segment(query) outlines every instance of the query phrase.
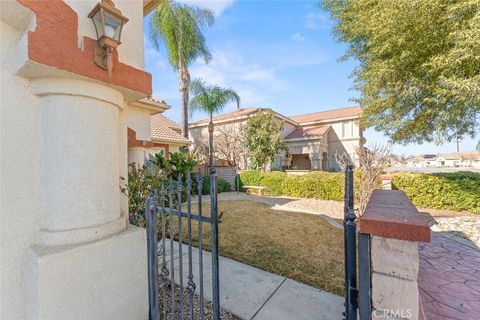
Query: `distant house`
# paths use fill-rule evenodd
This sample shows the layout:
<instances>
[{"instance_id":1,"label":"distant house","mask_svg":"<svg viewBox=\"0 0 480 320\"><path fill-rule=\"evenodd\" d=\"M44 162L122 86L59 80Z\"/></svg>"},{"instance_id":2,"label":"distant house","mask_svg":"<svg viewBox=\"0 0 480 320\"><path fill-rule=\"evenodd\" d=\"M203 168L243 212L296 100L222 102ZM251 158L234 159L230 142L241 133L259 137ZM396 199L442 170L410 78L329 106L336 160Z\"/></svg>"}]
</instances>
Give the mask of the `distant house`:
<instances>
[{"instance_id":1,"label":"distant house","mask_svg":"<svg viewBox=\"0 0 480 320\"><path fill-rule=\"evenodd\" d=\"M215 131L224 131L227 127L237 132L245 125L249 118L262 111L271 110L274 114L284 124L282 135L288 147L288 154L279 154L276 161L271 165L275 168L289 168L303 170L339 171L339 167L335 159L335 154L347 154L354 163L358 161L355 150L363 140L363 130L358 123L362 107L351 107L288 117L283 115L268 108L247 108L214 117ZM190 138L193 142L193 146L197 147L203 143L208 135L208 118L190 124L189 128ZM245 157L238 165L240 169L248 168L248 157ZM217 160L223 160L221 156L217 154Z\"/></svg>"},{"instance_id":2,"label":"distant house","mask_svg":"<svg viewBox=\"0 0 480 320\"><path fill-rule=\"evenodd\" d=\"M480 168L480 152L457 152L451 153L439 154L437 160L437 166L442 167L463 167Z\"/></svg>"},{"instance_id":3,"label":"distant house","mask_svg":"<svg viewBox=\"0 0 480 320\"><path fill-rule=\"evenodd\" d=\"M436 162L437 158L437 155L433 154L425 154L421 155L408 158L405 161L406 166L411 167L419 168L437 166Z\"/></svg>"},{"instance_id":4,"label":"distant house","mask_svg":"<svg viewBox=\"0 0 480 320\"><path fill-rule=\"evenodd\" d=\"M405 160L406 167L422 168L427 167L455 167L476 168L480 168L480 152L455 152L453 153L442 153L437 155L433 154L428 154L417 156L412 157Z\"/></svg>"},{"instance_id":5,"label":"distant house","mask_svg":"<svg viewBox=\"0 0 480 320\"><path fill-rule=\"evenodd\" d=\"M151 154L160 152L168 157L169 153L178 151L180 147L184 147L189 145L190 141L182 136L179 125L173 121L165 117L162 113L171 107L164 101L156 98L150 97L129 104L128 112L126 118L128 130L127 136L128 140L128 163L136 163L142 165L145 159Z\"/></svg>"}]
</instances>

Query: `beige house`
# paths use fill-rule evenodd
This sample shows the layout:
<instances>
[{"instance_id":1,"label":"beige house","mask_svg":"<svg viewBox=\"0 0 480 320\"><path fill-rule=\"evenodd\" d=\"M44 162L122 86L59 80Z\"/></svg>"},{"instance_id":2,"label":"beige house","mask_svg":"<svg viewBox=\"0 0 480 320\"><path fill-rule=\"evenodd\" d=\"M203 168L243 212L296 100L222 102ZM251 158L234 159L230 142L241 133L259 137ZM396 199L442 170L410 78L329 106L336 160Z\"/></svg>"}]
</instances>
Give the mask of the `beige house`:
<instances>
[{"instance_id":1,"label":"beige house","mask_svg":"<svg viewBox=\"0 0 480 320\"><path fill-rule=\"evenodd\" d=\"M280 154L272 165L273 168L288 168L302 170L313 170L338 171L339 168L335 160L335 154L348 154L355 163L358 159L355 154L355 149L363 142L363 130L359 125L359 119L362 107L352 107L288 117L273 111L275 116L284 124L282 135L288 147L288 155ZM232 135L238 135L236 141L240 141L240 132L247 121L257 113L263 110L272 110L265 108L247 108L214 117L215 129L215 136L220 135L227 131ZM190 124L189 132L194 148L203 145L208 135L208 118ZM245 152L238 164L239 168L244 169L248 167L248 157ZM223 153L217 152L216 157L221 161Z\"/></svg>"},{"instance_id":2,"label":"beige house","mask_svg":"<svg viewBox=\"0 0 480 320\"><path fill-rule=\"evenodd\" d=\"M170 152L178 152L180 148L189 146L190 141L181 135L181 129L179 125L162 114L166 109L167 111L170 107L166 102L160 99L152 97L148 97L130 104L127 113L128 139L128 163L132 163L143 164L145 159L151 154L160 153L168 157Z\"/></svg>"}]
</instances>

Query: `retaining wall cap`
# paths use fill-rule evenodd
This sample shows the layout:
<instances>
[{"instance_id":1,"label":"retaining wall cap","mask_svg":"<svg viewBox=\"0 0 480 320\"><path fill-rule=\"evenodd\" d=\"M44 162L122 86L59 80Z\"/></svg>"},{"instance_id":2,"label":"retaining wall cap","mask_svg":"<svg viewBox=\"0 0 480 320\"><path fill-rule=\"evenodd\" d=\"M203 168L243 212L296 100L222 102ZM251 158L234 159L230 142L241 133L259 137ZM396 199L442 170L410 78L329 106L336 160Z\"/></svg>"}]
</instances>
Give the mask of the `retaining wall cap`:
<instances>
[{"instance_id":1,"label":"retaining wall cap","mask_svg":"<svg viewBox=\"0 0 480 320\"><path fill-rule=\"evenodd\" d=\"M397 190L375 190L370 199L364 214L361 217L359 223L359 232L361 233L384 237L410 241L425 242L430 242L430 228L422 216L403 191Z\"/></svg>"}]
</instances>

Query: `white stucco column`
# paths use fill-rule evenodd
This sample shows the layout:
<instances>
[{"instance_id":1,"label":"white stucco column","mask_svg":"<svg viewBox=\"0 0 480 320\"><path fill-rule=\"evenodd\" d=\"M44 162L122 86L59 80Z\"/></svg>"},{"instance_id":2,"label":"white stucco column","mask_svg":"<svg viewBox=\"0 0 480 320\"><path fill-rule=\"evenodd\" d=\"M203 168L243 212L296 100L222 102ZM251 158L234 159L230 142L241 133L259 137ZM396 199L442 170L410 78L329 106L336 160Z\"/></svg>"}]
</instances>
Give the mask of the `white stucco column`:
<instances>
[{"instance_id":1,"label":"white stucco column","mask_svg":"<svg viewBox=\"0 0 480 320\"><path fill-rule=\"evenodd\" d=\"M71 79L43 78L32 80L31 86L32 92L40 98L42 136L38 140L43 145L44 217L42 227L39 234L39 243L45 245L65 245L95 240L118 232L126 228L126 219L121 217L119 193L119 179L120 175L119 162L119 114L124 104L124 98L120 92L97 83Z\"/></svg>"},{"instance_id":2,"label":"white stucco column","mask_svg":"<svg viewBox=\"0 0 480 320\"><path fill-rule=\"evenodd\" d=\"M148 318L148 301L145 229L128 226L125 208L129 206L120 195L120 176L126 175L127 141L125 121L121 112L124 105L123 93L99 83L75 79L53 78L40 78L31 81L31 91L39 100L41 126L37 144L41 144L42 180L43 187L42 204L39 209L42 213L41 226L36 239L27 254L27 297L28 320L69 320L82 319L101 320L105 319L140 320Z\"/></svg>"}]
</instances>

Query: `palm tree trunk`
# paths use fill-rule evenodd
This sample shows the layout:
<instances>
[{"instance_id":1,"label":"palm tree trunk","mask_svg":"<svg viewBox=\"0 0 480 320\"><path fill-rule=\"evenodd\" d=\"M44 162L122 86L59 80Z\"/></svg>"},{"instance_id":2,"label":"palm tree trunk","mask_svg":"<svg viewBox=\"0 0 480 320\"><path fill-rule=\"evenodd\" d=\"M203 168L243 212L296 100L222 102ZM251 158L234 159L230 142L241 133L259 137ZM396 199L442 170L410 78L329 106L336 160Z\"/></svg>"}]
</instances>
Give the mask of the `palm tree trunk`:
<instances>
[{"instance_id":1,"label":"palm tree trunk","mask_svg":"<svg viewBox=\"0 0 480 320\"><path fill-rule=\"evenodd\" d=\"M213 133L214 131L213 116L211 112L210 117L210 121L208 126L209 138L209 142L208 140L209 146L209 170L210 174L213 174L215 171L214 167L213 154Z\"/></svg>"},{"instance_id":2,"label":"palm tree trunk","mask_svg":"<svg viewBox=\"0 0 480 320\"><path fill-rule=\"evenodd\" d=\"M188 109L189 97L190 75L188 70L184 64L180 60L179 64L180 78L180 87L179 87L181 95L182 103L182 134L185 138L189 139L188 130Z\"/></svg>"}]
</instances>

